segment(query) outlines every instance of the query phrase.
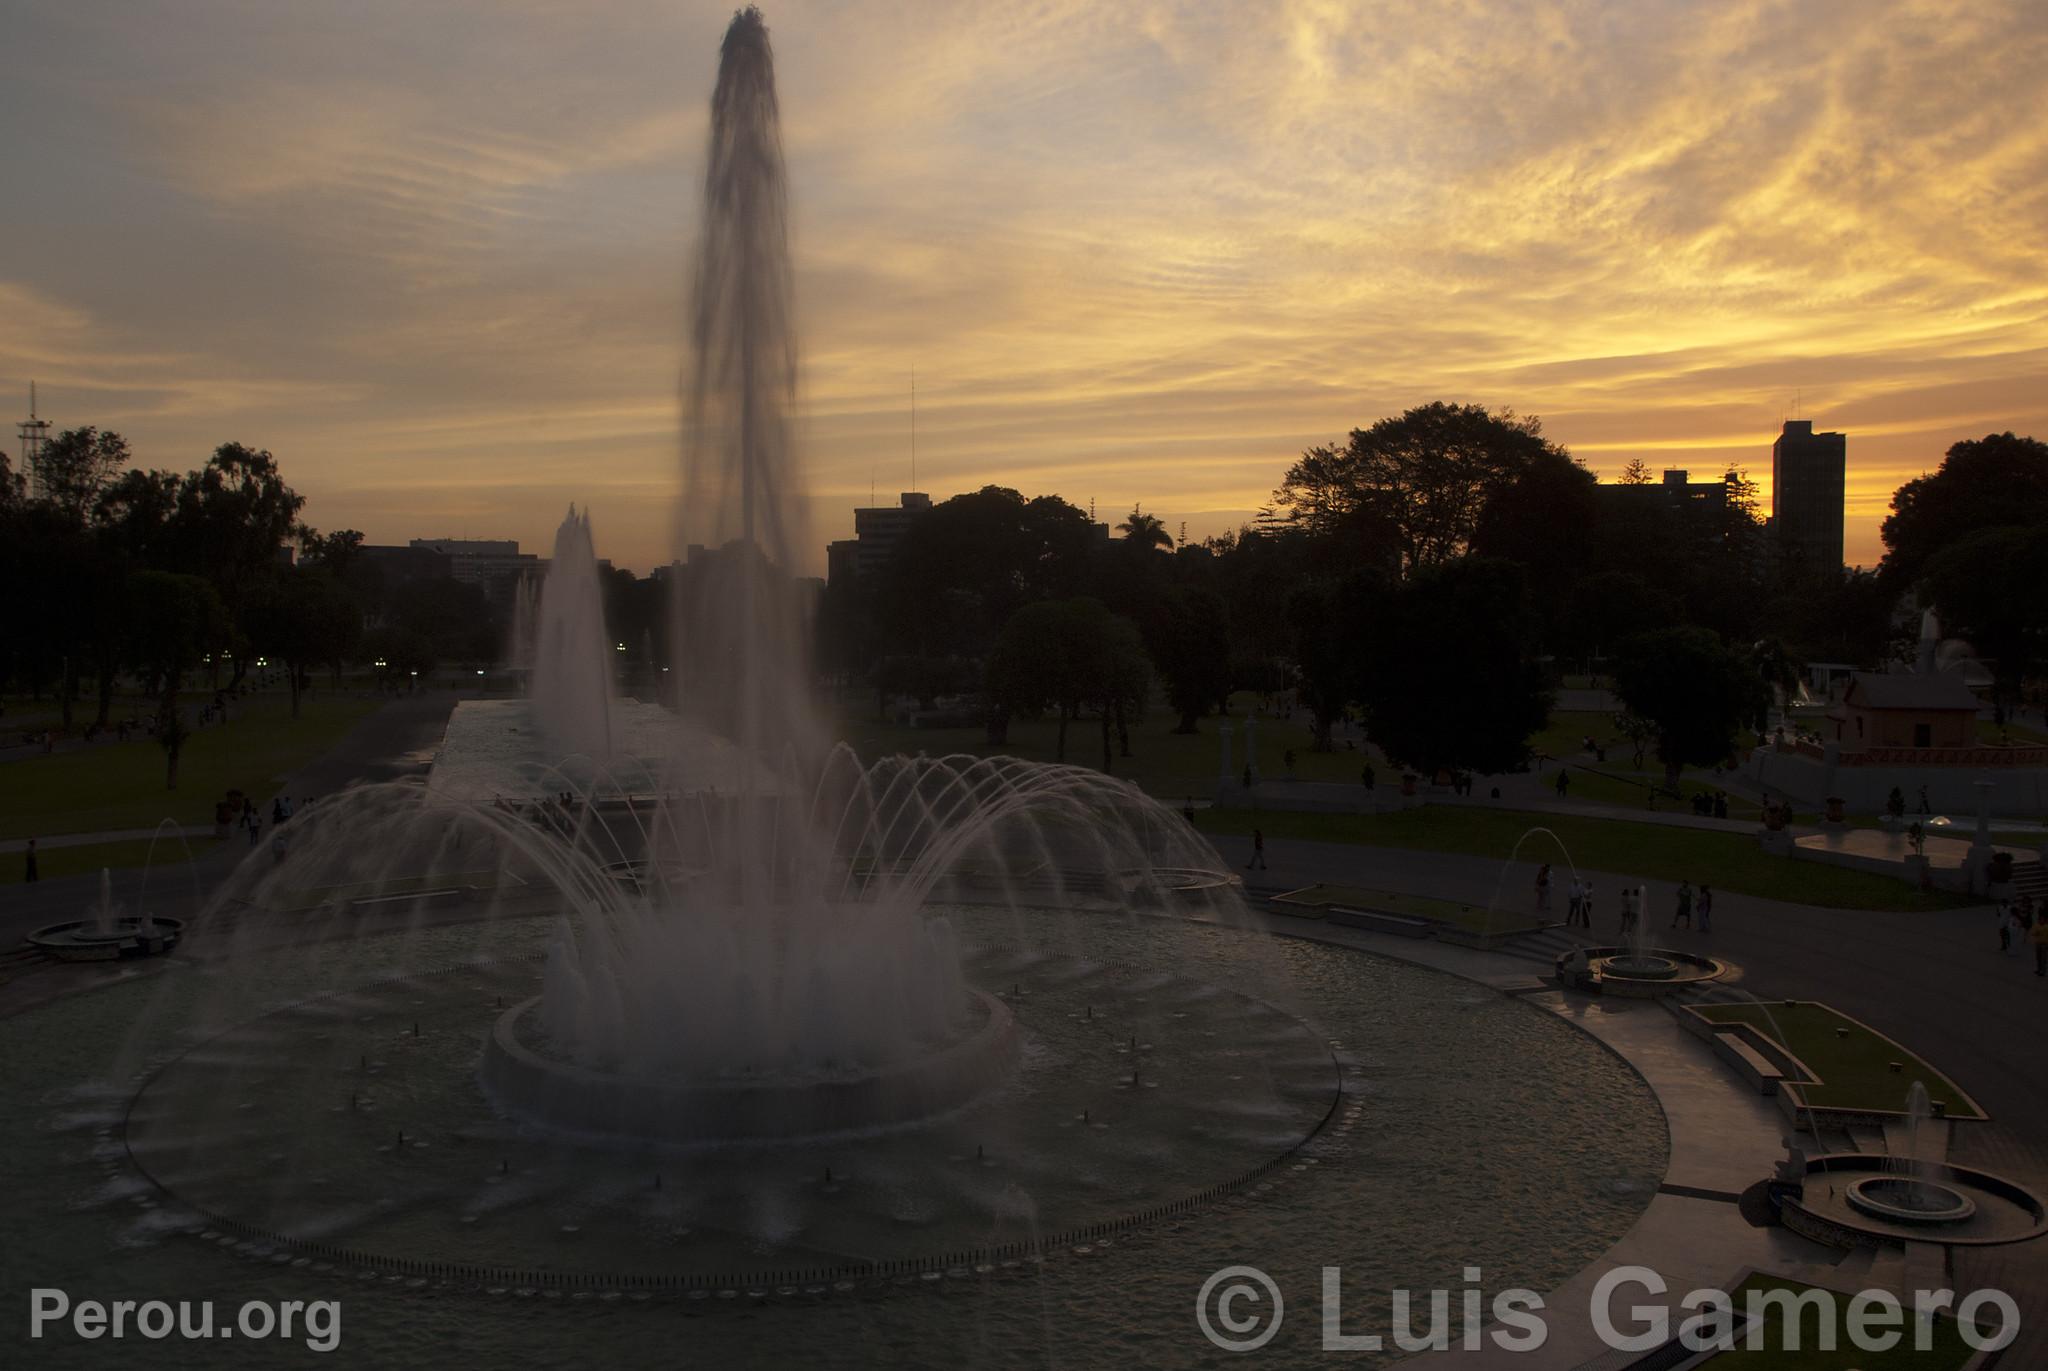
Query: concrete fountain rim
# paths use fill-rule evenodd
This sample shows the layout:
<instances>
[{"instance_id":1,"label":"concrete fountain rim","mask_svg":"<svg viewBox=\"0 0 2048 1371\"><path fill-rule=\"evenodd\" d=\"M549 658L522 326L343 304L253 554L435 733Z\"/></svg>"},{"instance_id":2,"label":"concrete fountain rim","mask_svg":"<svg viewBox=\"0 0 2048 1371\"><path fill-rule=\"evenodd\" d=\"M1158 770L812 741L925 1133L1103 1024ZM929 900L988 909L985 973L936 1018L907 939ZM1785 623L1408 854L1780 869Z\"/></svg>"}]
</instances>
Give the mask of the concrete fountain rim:
<instances>
[{"instance_id":1,"label":"concrete fountain rim","mask_svg":"<svg viewBox=\"0 0 2048 1371\"><path fill-rule=\"evenodd\" d=\"M66 920L41 927L28 934L25 940L38 950L62 961L110 960L164 954L179 942L184 929L184 920L159 916L118 915L111 921L112 927L102 932L96 919Z\"/></svg>"},{"instance_id":2,"label":"concrete fountain rim","mask_svg":"<svg viewBox=\"0 0 2048 1371\"><path fill-rule=\"evenodd\" d=\"M816 1142L837 1132L913 1126L961 1108L1006 1081L1021 1049L1014 1014L998 997L968 985L968 1000L981 1017L965 1034L924 1054L851 1075L710 1080L674 1079L598 1068L536 1052L521 1036L521 1023L540 1011L542 997L536 994L501 1011L485 1041L480 1075L492 1104L503 1113L550 1132L600 1146L607 1141L728 1146ZM855 1100L866 1095L877 1112L848 1129L806 1127L774 1132L734 1131L722 1123L737 1116L816 1117L819 1106ZM569 1095L577 1119L587 1120L594 1101L645 1118L660 1117L664 1126L621 1134L571 1126L534 1093L559 1103Z\"/></svg>"}]
</instances>

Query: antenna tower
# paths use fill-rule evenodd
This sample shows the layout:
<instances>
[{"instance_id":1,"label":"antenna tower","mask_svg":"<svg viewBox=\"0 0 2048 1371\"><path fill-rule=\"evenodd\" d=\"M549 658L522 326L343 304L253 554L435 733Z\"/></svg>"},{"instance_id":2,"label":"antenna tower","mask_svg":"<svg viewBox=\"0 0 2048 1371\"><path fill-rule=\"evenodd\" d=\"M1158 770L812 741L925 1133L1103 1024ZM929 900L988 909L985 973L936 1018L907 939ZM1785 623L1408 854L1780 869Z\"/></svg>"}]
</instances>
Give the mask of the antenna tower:
<instances>
[{"instance_id":1,"label":"antenna tower","mask_svg":"<svg viewBox=\"0 0 2048 1371\"><path fill-rule=\"evenodd\" d=\"M48 441L50 421L38 417L36 386L31 380L31 400L29 417L19 423L17 431L20 444L21 470L28 483L28 493L31 500L42 496L39 459Z\"/></svg>"}]
</instances>

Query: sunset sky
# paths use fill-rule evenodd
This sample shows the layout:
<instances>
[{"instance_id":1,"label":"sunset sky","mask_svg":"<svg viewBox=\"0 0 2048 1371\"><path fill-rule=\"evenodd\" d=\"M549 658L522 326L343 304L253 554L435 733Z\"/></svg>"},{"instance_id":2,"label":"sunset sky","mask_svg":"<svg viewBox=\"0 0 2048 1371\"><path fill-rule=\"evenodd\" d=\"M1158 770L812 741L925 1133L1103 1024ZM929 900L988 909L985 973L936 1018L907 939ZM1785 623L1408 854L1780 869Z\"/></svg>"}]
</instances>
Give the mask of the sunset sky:
<instances>
[{"instance_id":1,"label":"sunset sky","mask_svg":"<svg viewBox=\"0 0 2048 1371\"><path fill-rule=\"evenodd\" d=\"M1607 479L1632 455L1706 474L1739 463L1767 482L1771 438L1793 410L1849 435L1849 560L1871 564L1888 493L1958 439L2006 429L2048 437L2048 11L2039 0L1526 3L1444 0L1238 4L994 2L767 4L779 64L805 372L800 416L816 544L850 531L852 505L910 487L909 378L918 378L917 486L940 497L994 482L1095 504L1111 523L1136 500L1198 536L1233 525L1262 503L1301 448L1439 397L1540 414L1547 432ZM716 51L731 0L9 0L0 93L0 392L14 421L36 379L48 419L122 430L145 465L189 467L230 438L275 451L318 528L357 527L380 543L418 536L513 536L542 552L566 503L592 505L600 554L642 569L667 558L674 517L685 284Z\"/></svg>"}]
</instances>

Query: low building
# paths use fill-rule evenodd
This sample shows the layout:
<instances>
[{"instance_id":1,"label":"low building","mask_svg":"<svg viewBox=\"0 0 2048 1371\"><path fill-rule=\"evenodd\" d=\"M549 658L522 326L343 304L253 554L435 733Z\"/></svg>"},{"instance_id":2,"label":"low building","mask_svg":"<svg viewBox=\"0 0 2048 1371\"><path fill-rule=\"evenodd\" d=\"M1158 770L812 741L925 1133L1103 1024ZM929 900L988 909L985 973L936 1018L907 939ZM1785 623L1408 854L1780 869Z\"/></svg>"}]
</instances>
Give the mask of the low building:
<instances>
[{"instance_id":1,"label":"low building","mask_svg":"<svg viewBox=\"0 0 2048 1371\"><path fill-rule=\"evenodd\" d=\"M1823 716L1833 726L1833 738L1844 754L1905 749L1918 753L1975 747L1975 723L1982 703L1960 676L1944 674L1854 672L1838 701Z\"/></svg>"},{"instance_id":2,"label":"low building","mask_svg":"<svg viewBox=\"0 0 2048 1371\"><path fill-rule=\"evenodd\" d=\"M2037 814L2048 808L2048 747L2000 745L1978 742L1977 725L1984 705L1961 671L1941 670L1925 672L1853 672L1839 696L1818 719L1818 737L1780 733L1753 751L1744 768L1767 792L1816 810L1839 797L1851 814L1880 814L1895 788L1912 811L1971 818L1982 808L1992 814Z\"/></svg>"}]
</instances>

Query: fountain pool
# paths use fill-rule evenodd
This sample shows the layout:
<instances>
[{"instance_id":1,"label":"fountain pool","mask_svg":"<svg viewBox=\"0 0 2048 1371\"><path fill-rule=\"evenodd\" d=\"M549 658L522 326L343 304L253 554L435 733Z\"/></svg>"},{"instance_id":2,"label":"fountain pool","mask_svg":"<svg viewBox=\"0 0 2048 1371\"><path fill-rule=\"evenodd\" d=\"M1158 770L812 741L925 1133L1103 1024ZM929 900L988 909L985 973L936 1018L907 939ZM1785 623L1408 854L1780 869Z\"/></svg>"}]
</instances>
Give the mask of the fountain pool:
<instances>
[{"instance_id":1,"label":"fountain pool","mask_svg":"<svg viewBox=\"0 0 2048 1371\"><path fill-rule=\"evenodd\" d=\"M1598 1256L1642 1211L1666 1168L1663 1119L1647 1088L1603 1048L1551 1013L1437 974L1343 949L1161 915L952 906L971 981L1016 1008L1024 1040L1018 1072L982 1102L924 1126L770 1147L620 1146L509 1121L490 1108L477 1078L484 1030L537 971L550 919L425 927L331 943L317 960L295 944L245 948L239 969L196 962L1 1020L0 1088L27 1105L0 1120L17 1183L0 1264L24 1282L35 1269L94 1261L100 1280L164 1297L342 1299L348 1351L390 1365L459 1339L468 1357L537 1365L595 1344L628 1361L687 1350L705 1359L853 1364L891 1357L1011 1367L1086 1360L1112 1347L1145 1346L1148 1364L1195 1365L1214 1352L1189 1323L1193 1290L1210 1270L1247 1260L1306 1298L1323 1263L1343 1263L1361 1323L1388 1318L1373 1292L1460 1280L1463 1265L1482 1265L1490 1282L1549 1289ZM1244 968L1276 959L1280 1000L1243 996ZM165 1343L145 1350L170 1365L212 1365L206 1344ZM1297 1320L1273 1345L1280 1356L1314 1351L1315 1320ZM1016 948L1017 915L1041 921L1039 951ZM148 1056L130 1057L129 1022L150 1024Z\"/></svg>"}]
</instances>

